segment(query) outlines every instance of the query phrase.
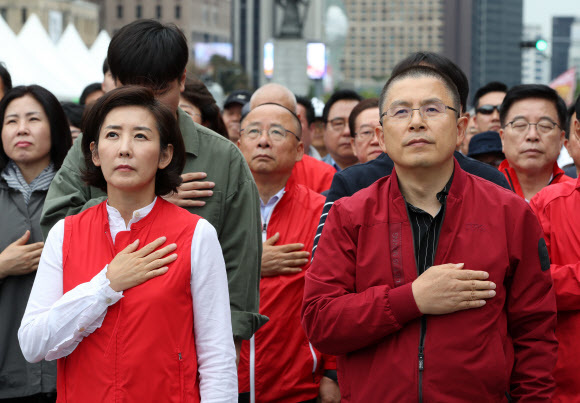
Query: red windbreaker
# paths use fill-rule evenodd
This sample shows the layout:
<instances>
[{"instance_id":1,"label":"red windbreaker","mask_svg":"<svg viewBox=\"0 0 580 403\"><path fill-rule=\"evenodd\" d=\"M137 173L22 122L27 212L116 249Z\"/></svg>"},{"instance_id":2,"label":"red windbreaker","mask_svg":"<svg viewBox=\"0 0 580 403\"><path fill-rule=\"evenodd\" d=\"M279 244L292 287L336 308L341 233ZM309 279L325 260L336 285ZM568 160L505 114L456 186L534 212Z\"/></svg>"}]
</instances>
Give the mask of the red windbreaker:
<instances>
[{"instance_id":1,"label":"red windbreaker","mask_svg":"<svg viewBox=\"0 0 580 403\"><path fill-rule=\"evenodd\" d=\"M514 169L510 165L506 158L498 168L505 176L510 186L515 193L524 198L524 195L516 173ZM574 179L566 175L564 171L558 166L557 162L554 162L552 177L552 179L548 185L558 184L558 183L574 181Z\"/></svg>"},{"instance_id":2,"label":"red windbreaker","mask_svg":"<svg viewBox=\"0 0 580 403\"><path fill-rule=\"evenodd\" d=\"M543 228L551 262L551 272L554 284L558 311L556 334L559 343L558 358L554 372L554 378L556 382L556 390L553 398L553 402L576 402L580 400L580 385L578 378L580 371L580 344L578 340L580 334L580 179L574 182L567 182L547 187L532 198L530 205L536 214Z\"/></svg>"},{"instance_id":3,"label":"red windbreaker","mask_svg":"<svg viewBox=\"0 0 580 403\"><path fill-rule=\"evenodd\" d=\"M248 392L254 384L256 402L283 402L294 403L317 398L320 380L324 369L336 369L335 357L323 356L310 345L300 324L300 312L304 287L304 274L311 264L307 263L299 274L262 277L260 283L260 313L269 317L269 321L256 333L251 341L243 341L238 369L239 389L240 393ZM324 197L303 186L293 184L289 181L286 186L284 195L274 209L267 227L267 238L271 237L277 232L281 235L277 245L293 243L303 243L306 251L312 250L314 237L325 199Z\"/></svg>"},{"instance_id":4,"label":"red windbreaker","mask_svg":"<svg viewBox=\"0 0 580 403\"><path fill-rule=\"evenodd\" d=\"M455 162L455 170L436 251L434 266L446 263L465 263L465 269L488 271L490 280L497 284L496 294L484 307L442 315L426 315L426 328L421 326L421 316L412 294L412 283L417 277L412 234L405 202L399 188L395 172L353 195L335 202L327 218L313 263L306 274L302 322L311 343L322 352L337 355L339 382L343 402L484 402L505 401L508 391L517 401L549 401L555 385L551 373L556 361L557 343L554 332L556 324L556 306L548 262L540 257L548 254L541 246L542 231L533 213L524 201L509 191L481 178L468 174ZM422 335L424 349L420 349Z\"/></svg>"},{"instance_id":5,"label":"red windbreaker","mask_svg":"<svg viewBox=\"0 0 580 403\"><path fill-rule=\"evenodd\" d=\"M289 181L302 185L317 193L321 193L324 191L329 190L336 170L333 167L326 163L304 154L301 161L298 161L294 166Z\"/></svg>"}]
</instances>

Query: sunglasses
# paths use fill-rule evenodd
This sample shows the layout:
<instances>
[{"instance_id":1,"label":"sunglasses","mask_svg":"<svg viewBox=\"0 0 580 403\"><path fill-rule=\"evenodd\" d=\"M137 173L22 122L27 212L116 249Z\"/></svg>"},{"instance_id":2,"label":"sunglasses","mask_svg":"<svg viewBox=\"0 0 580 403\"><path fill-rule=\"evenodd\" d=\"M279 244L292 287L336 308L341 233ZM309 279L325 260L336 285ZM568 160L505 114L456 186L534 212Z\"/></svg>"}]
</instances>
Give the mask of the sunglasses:
<instances>
[{"instance_id":1,"label":"sunglasses","mask_svg":"<svg viewBox=\"0 0 580 403\"><path fill-rule=\"evenodd\" d=\"M485 104L487 105L483 105L476 109L476 112L479 113L486 115L492 114L495 111L493 110L497 110L499 114L501 106L502 105L495 105Z\"/></svg>"}]
</instances>

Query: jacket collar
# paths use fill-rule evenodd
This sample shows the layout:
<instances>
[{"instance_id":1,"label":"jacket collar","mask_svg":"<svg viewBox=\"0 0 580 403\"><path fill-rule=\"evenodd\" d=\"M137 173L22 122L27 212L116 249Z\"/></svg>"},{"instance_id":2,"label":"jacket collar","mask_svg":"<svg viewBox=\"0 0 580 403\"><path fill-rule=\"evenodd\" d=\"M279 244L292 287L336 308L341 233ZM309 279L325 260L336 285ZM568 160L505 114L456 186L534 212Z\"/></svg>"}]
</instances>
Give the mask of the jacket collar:
<instances>
[{"instance_id":1,"label":"jacket collar","mask_svg":"<svg viewBox=\"0 0 580 403\"><path fill-rule=\"evenodd\" d=\"M184 143L186 152L194 155L195 156L199 156L199 134L197 128L189 115L179 108L177 109L178 117L178 122Z\"/></svg>"},{"instance_id":2,"label":"jacket collar","mask_svg":"<svg viewBox=\"0 0 580 403\"><path fill-rule=\"evenodd\" d=\"M515 193L524 198L523 192L516 173L515 169L511 167L507 159L505 159L498 168L505 176L508 181L510 186ZM558 166L557 162L554 162L552 173L552 180L546 185L549 185L555 182L557 183L558 179L566 173Z\"/></svg>"},{"instance_id":3,"label":"jacket collar","mask_svg":"<svg viewBox=\"0 0 580 403\"><path fill-rule=\"evenodd\" d=\"M464 188L466 181L467 174L460 166L458 162L454 156L454 172L453 170L451 185L448 191L447 199L451 198L456 199L462 199L462 192ZM391 176L391 195L393 199L402 199L404 203L404 199L399 186L398 179L396 174L396 170L394 167Z\"/></svg>"}]
</instances>

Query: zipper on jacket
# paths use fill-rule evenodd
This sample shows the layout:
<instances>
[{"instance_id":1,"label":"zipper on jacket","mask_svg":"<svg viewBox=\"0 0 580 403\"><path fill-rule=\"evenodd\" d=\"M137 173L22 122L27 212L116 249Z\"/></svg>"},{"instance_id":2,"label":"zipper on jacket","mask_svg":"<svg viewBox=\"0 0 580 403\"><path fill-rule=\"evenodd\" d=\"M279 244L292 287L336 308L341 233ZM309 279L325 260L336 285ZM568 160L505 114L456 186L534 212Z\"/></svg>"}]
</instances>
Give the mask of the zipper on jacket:
<instances>
[{"instance_id":1,"label":"zipper on jacket","mask_svg":"<svg viewBox=\"0 0 580 403\"><path fill-rule=\"evenodd\" d=\"M418 350L419 351L418 356L418 399L419 403L423 403L423 397L422 384L423 380L424 360L425 356L424 355L424 345L426 329L426 318L424 315L421 318L420 333L420 340Z\"/></svg>"}]
</instances>

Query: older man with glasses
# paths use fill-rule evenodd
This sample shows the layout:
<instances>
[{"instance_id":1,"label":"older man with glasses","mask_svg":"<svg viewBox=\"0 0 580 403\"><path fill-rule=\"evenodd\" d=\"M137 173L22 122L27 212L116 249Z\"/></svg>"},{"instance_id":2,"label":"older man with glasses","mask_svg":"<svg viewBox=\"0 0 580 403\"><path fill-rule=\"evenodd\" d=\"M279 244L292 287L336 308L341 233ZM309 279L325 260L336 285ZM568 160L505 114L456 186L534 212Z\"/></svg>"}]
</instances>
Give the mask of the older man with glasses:
<instances>
[{"instance_id":1,"label":"older man with glasses","mask_svg":"<svg viewBox=\"0 0 580 403\"><path fill-rule=\"evenodd\" d=\"M329 213L312 263L305 276L302 324L311 343L322 352L337 355L339 385L344 400L350 402L496 402L510 400L548 402L554 389L554 381L551 373L556 361L556 306L545 245L537 219L521 198L491 182L465 172L453 156L467 125L467 117L461 116L458 90L449 77L428 66L412 66L391 77L383 89L380 100L381 124L375 131L382 149L392 157L395 167L392 173L353 195L336 201Z\"/></svg>"},{"instance_id":2,"label":"older man with glasses","mask_svg":"<svg viewBox=\"0 0 580 403\"><path fill-rule=\"evenodd\" d=\"M379 117L379 102L378 98L366 99L357 104L349 116L349 125L351 137L351 145L354 153L360 163L364 163L376 159L382 152L377 138L375 132L375 128L380 126Z\"/></svg>"},{"instance_id":3,"label":"older man with glasses","mask_svg":"<svg viewBox=\"0 0 580 403\"><path fill-rule=\"evenodd\" d=\"M299 320L304 283L304 276L310 264L309 254L303 250L311 250L316 229L324 202L323 196L290 179L295 164L302 159L304 151L301 124L294 111L275 103L258 103L243 120L238 145L250 168L259 191L262 222L262 240L264 244L262 259L260 289L260 312L270 318L269 324L248 342L243 342L239 367L239 402L296 402L315 401L320 396L323 401L340 401L338 386L328 375L332 375L336 367L334 358L322 355L310 345Z\"/></svg>"},{"instance_id":4,"label":"older man with glasses","mask_svg":"<svg viewBox=\"0 0 580 403\"><path fill-rule=\"evenodd\" d=\"M552 184L574 180L565 175L563 170L558 167L557 161L565 136L564 128L566 123L567 115L566 105L556 92L548 86L535 84L528 84L515 86L508 91L501 106L500 116L501 128L499 132L502 140L503 150L506 158L498 168L505 176L513 190L528 201L543 188Z\"/></svg>"},{"instance_id":5,"label":"older man with glasses","mask_svg":"<svg viewBox=\"0 0 580 403\"><path fill-rule=\"evenodd\" d=\"M323 117L325 124L324 141L328 154L321 160L333 166L338 172L357 163L357 158L354 154L350 142L350 130L348 120L350 113L362 98L362 97L352 90L339 90L333 93L325 105L323 112Z\"/></svg>"}]
</instances>

